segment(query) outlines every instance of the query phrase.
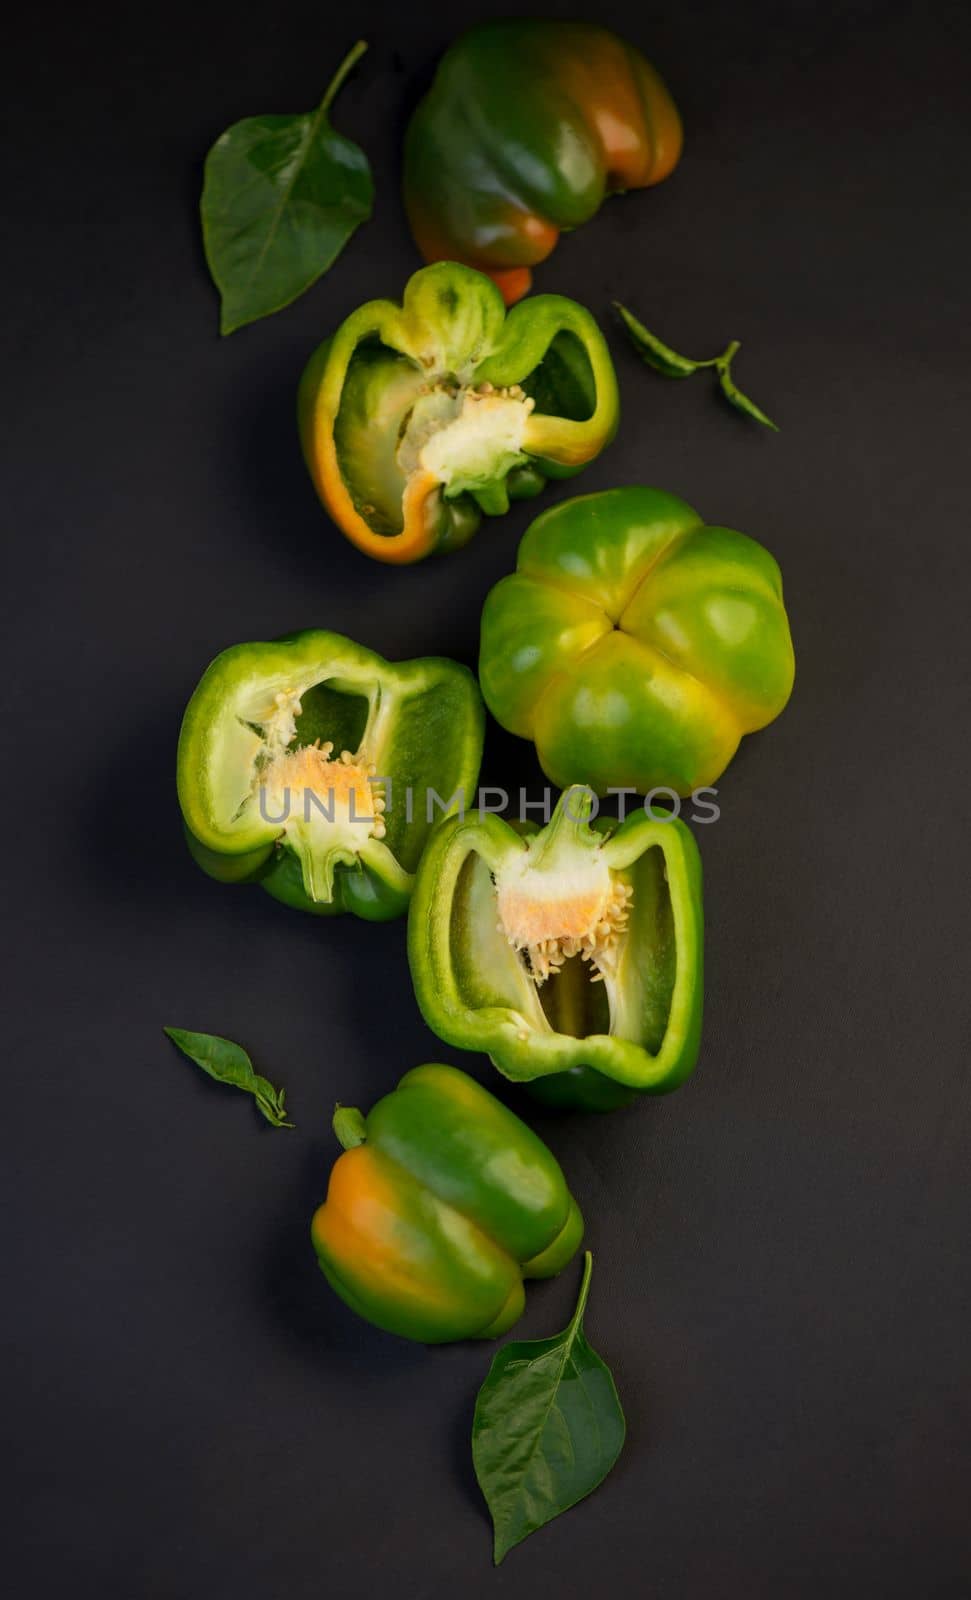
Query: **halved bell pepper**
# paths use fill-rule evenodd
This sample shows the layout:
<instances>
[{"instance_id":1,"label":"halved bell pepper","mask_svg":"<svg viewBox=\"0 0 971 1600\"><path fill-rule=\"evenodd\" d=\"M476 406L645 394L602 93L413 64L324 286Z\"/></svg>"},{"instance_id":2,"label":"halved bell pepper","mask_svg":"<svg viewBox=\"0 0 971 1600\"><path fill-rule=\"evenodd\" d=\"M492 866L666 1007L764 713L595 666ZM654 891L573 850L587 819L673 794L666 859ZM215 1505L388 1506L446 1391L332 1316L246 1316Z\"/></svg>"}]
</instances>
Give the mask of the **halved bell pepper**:
<instances>
[{"instance_id":1,"label":"halved bell pepper","mask_svg":"<svg viewBox=\"0 0 971 1600\"><path fill-rule=\"evenodd\" d=\"M394 1091L379 1101L366 1119L356 1109L338 1107L333 1129L346 1149L331 1173L326 1201L314 1215L311 1232L320 1267L337 1293L352 1310L384 1330L427 1343L500 1336L520 1317L525 1305L523 1278L551 1278L567 1264L580 1245L584 1223L560 1167L546 1146L523 1122L465 1073L444 1064L425 1064L405 1074Z\"/></svg>"},{"instance_id":2,"label":"halved bell pepper","mask_svg":"<svg viewBox=\"0 0 971 1600\"><path fill-rule=\"evenodd\" d=\"M389 563L406 563L467 543L483 514L504 514L511 500L537 495L549 477L568 476L598 455L616 431L619 409L616 379L606 342L591 314L571 300L554 295L536 297L506 317L501 295L488 277L448 261L417 272L407 284L402 306L388 300L371 301L352 314L310 359L300 385L298 412L304 455L319 497L339 528L365 553Z\"/></svg>"},{"instance_id":3,"label":"halved bell pepper","mask_svg":"<svg viewBox=\"0 0 971 1600\"><path fill-rule=\"evenodd\" d=\"M430 90L414 112L405 138L404 200L415 241L426 260L455 259L489 272L510 305L530 289L532 266L550 255L561 233L592 218L608 194L654 185L669 175L681 157L682 129L676 106L657 72L635 47L594 23L519 20L483 23L459 38L443 57Z\"/></svg>"},{"instance_id":4,"label":"halved bell pepper","mask_svg":"<svg viewBox=\"0 0 971 1600\"><path fill-rule=\"evenodd\" d=\"M783 709L793 688L794 658L778 565L766 549L743 533L705 524L689 505L662 490L631 487L584 496L559 504L533 522L520 542L516 573L500 581L487 596L482 616L479 673L486 704L503 728L534 741L543 770L556 784L583 783L601 794L622 786L643 794L665 787L682 797L715 782L735 754L742 735L767 726Z\"/></svg>"},{"instance_id":5,"label":"halved bell pepper","mask_svg":"<svg viewBox=\"0 0 971 1600\"><path fill-rule=\"evenodd\" d=\"M406 910L418 861L438 809L474 791L481 757L484 715L475 680L466 668L442 657L392 663L341 635L325 630L310 630L273 641L241 644L223 651L206 670L185 711L178 747L178 792L191 854L210 875L222 881L255 881L287 904L324 915L348 910L368 920L386 920Z\"/></svg>"},{"instance_id":6,"label":"halved bell pepper","mask_svg":"<svg viewBox=\"0 0 971 1600\"><path fill-rule=\"evenodd\" d=\"M408 925L409 958L417 1002L428 1025L450 1045L486 1052L500 1071L552 1103L602 1110L627 1103L638 1094L672 1090L691 1072L699 1053L702 1004L703 926L700 859L691 834L677 818L651 820L643 810L622 821L590 820L591 791L574 787L562 795L548 825L522 834L494 814L450 818L433 836L419 869Z\"/></svg>"}]
</instances>

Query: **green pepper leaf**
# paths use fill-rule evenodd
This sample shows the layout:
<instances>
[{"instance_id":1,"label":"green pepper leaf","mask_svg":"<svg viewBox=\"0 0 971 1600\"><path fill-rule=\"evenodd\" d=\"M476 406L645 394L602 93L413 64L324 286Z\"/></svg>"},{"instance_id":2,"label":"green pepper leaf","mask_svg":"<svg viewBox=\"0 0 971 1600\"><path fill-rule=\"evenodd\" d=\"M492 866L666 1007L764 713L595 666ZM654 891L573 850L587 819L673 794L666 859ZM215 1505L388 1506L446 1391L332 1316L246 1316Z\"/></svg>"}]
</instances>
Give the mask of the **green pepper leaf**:
<instances>
[{"instance_id":1,"label":"green pepper leaf","mask_svg":"<svg viewBox=\"0 0 971 1600\"><path fill-rule=\"evenodd\" d=\"M721 390L730 403L740 411L773 430L778 432L779 428L759 407L738 389L731 376L731 362L740 347L738 341L732 341L721 357L717 358L716 363Z\"/></svg>"},{"instance_id":2,"label":"green pepper leaf","mask_svg":"<svg viewBox=\"0 0 971 1600\"><path fill-rule=\"evenodd\" d=\"M691 376L700 368L714 364L709 361L695 361L674 351L652 333L619 302L613 302L638 353L648 365L668 377L683 378Z\"/></svg>"},{"instance_id":3,"label":"green pepper leaf","mask_svg":"<svg viewBox=\"0 0 971 1600\"><path fill-rule=\"evenodd\" d=\"M592 1254L587 1250L577 1308L567 1328L549 1340L510 1342L497 1354L477 1397L472 1432L474 1470L494 1521L494 1562L496 1566L517 1543L589 1494L605 1478L619 1456L625 1437L625 1420L612 1375L583 1335L582 1322L592 1271Z\"/></svg>"},{"instance_id":4,"label":"green pepper leaf","mask_svg":"<svg viewBox=\"0 0 971 1600\"><path fill-rule=\"evenodd\" d=\"M306 114L256 116L235 123L218 138L206 157L201 207L204 248L211 275L221 294L221 332L225 334L289 305L330 267L356 228L372 214L373 182L367 158L356 144L333 131L328 113L338 91L367 46L360 40L341 64L317 110Z\"/></svg>"},{"instance_id":5,"label":"green pepper leaf","mask_svg":"<svg viewBox=\"0 0 971 1600\"><path fill-rule=\"evenodd\" d=\"M184 1054L215 1080L253 1094L257 1107L266 1120L276 1127L294 1127L287 1117L285 1106L285 1090L275 1088L268 1080L256 1074L249 1056L237 1043L223 1037L164 1026L163 1031Z\"/></svg>"},{"instance_id":6,"label":"green pepper leaf","mask_svg":"<svg viewBox=\"0 0 971 1600\"><path fill-rule=\"evenodd\" d=\"M694 360L675 352L652 333L619 302L614 303L634 347L645 362L664 376L678 378L689 377L701 369L715 368L722 393L733 406L744 414L777 432L779 428L756 404L740 391L731 376L731 364L741 344L733 339L720 355L702 360Z\"/></svg>"},{"instance_id":7,"label":"green pepper leaf","mask_svg":"<svg viewBox=\"0 0 971 1600\"><path fill-rule=\"evenodd\" d=\"M282 1088L278 1090L264 1078L257 1075L254 1093L257 1106L261 1113L274 1127L293 1127L294 1125L288 1120L285 1105L285 1090Z\"/></svg>"}]
</instances>

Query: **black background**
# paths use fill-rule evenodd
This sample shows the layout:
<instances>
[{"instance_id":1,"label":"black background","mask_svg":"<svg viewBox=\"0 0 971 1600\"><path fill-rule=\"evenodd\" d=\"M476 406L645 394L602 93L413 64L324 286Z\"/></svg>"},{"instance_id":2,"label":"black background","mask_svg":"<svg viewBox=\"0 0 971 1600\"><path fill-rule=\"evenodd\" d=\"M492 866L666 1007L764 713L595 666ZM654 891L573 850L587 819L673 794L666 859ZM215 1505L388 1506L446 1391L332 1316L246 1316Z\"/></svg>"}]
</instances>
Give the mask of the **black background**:
<instances>
[{"instance_id":1,"label":"black background","mask_svg":"<svg viewBox=\"0 0 971 1600\"><path fill-rule=\"evenodd\" d=\"M596 1263L587 1332L613 1367L630 1422L626 1453L601 1491L491 1569L489 1528L471 1471L467 1435L488 1347L412 1348L353 1319L319 1277L306 1234L335 1152L328 1121L335 1097L366 1107L420 1059L450 1058L500 1086L486 1061L449 1052L424 1029L410 994L402 925L323 924L203 878L184 854L172 778L179 715L205 663L223 646L316 624L338 628L393 657L445 652L474 664L481 598L512 562L530 507L488 524L464 553L399 572L357 555L321 513L299 459L291 411L298 374L314 343L368 296L396 294L417 263L396 188L403 121L447 40L490 6L363 4L198 4L190 10L36 7L5 37L3 366L6 899L4 1414L7 1533L0 1569L16 1596L447 1597L601 1592L665 1597L967 1596L971 1591L968 1491L968 495L966 8L955 5L652 3L596 13L637 40L668 78L688 128L683 165L662 188L611 202L540 270L540 286L579 297L609 328L625 405L620 436L577 487L656 482L766 543L782 564L798 659L797 692L780 722L746 744L720 784L721 821L697 831L706 869L708 1020L699 1071L676 1096L607 1117L537 1117L583 1203ZM194 214L204 150L227 124L250 112L309 108L357 34L372 42L334 117L370 154L377 212L322 282L286 312L220 342ZM778 438L734 416L702 381L670 385L640 366L609 317L612 297L627 302L676 347L703 355L741 337L738 381L784 425ZM287 1090L298 1131L264 1130L248 1101L203 1079L160 1035L163 1022L230 1034ZM531 748L490 728L483 782L541 785ZM578 1275L532 1289L519 1334L542 1336L567 1320Z\"/></svg>"}]
</instances>

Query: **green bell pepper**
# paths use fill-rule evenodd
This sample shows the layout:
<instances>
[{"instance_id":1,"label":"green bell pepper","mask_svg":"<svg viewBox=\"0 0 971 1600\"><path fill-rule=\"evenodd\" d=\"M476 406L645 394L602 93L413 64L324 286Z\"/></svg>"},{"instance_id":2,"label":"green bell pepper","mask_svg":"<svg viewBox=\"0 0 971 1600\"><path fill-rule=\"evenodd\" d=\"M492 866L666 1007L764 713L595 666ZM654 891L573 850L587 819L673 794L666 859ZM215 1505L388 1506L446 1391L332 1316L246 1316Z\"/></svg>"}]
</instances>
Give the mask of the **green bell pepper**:
<instances>
[{"instance_id":1,"label":"green bell pepper","mask_svg":"<svg viewBox=\"0 0 971 1600\"><path fill-rule=\"evenodd\" d=\"M366 554L389 563L406 563L465 544L475 531L483 514L503 514L512 500L539 494L548 478L572 475L601 451L616 432L619 407L616 380L607 345L592 315L576 303L559 295L538 296L506 316L501 294L487 277L452 261L418 271L406 286L402 305L377 299L356 310L311 358L301 381L297 411L305 460L325 509L349 539Z\"/></svg>"},{"instance_id":2,"label":"green bell pepper","mask_svg":"<svg viewBox=\"0 0 971 1600\"><path fill-rule=\"evenodd\" d=\"M623 821L590 820L591 791L576 787L563 793L548 825L522 834L494 814L451 818L435 831L419 868L408 924L409 958L417 1002L429 1027L452 1046L486 1052L505 1076L528 1083L541 1097L559 1104L602 1110L626 1103L637 1093L670 1091L690 1073L697 1058L701 1029L703 936L700 860L692 835L678 819L650 819L642 810Z\"/></svg>"},{"instance_id":3,"label":"green bell pepper","mask_svg":"<svg viewBox=\"0 0 971 1600\"><path fill-rule=\"evenodd\" d=\"M555 784L583 783L599 794L623 787L644 794L663 787L682 797L715 782L733 757L743 735L766 726L783 710L793 687L794 659L778 564L762 546L738 531L704 525L689 505L662 490L631 487L575 498L552 508L533 522L520 543L516 573L501 580L487 596L482 617L479 673L486 705L504 729L534 741L542 768Z\"/></svg>"},{"instance_id":4,"label":"green bell pepper","mask_svg":"<svg viewBox=\"0 0 971 1600\"><path fill-rule=\"evenodd\" d=\"M635 47L594 23L518 19L477 25L452 44L440 63L433 84L413 115L405 138L404 199L414 238L426 260L455 259L489 272L510 304L530 288L532 266L549 256L560 235L593 217L607 194L650 186L668 177L681 155L682 133L678 111L658 73Z\"/></svg>"},{"instance_id":5,"label":"green bell pepper","mask_svg":"<svg viewBox=\"0 0 971 1600\"><path fill-rule=\"evenodd\" d=\"M334 632L310 630L273 641L241 644L223 651L210 665L188 703L180 734L177 763L178 793L191 853L208 874L224 882L259 881L271 895L297 908L323 914L349 911L374 922L400 915L406 909L418 860L437 814L475 789L481 757L484 715L475 680L466 668L442 657L394 663Z\"/></svg>"},{"instance_id":6,"label":"green bell pepper","mask_svg":"<svg viewBox=\"0 0 971 1600\"><path fill-rule=\"evenodd\" d=\"M546 1146L525 1124L468 1075L448 1065L425 1064L407 1073L364 1119L359 1111L338 1107L333 1126L345 1150L332 1170L326 1200L313 1217L311 1232L320 1267L337 1293L352 1310L384 1330L426 1343L497 1337L511 1327L525 1309L523 1278L551 1278L565 1266L579 1248L584 1223L559 1166Z\"/></svg>"}]
</instances>

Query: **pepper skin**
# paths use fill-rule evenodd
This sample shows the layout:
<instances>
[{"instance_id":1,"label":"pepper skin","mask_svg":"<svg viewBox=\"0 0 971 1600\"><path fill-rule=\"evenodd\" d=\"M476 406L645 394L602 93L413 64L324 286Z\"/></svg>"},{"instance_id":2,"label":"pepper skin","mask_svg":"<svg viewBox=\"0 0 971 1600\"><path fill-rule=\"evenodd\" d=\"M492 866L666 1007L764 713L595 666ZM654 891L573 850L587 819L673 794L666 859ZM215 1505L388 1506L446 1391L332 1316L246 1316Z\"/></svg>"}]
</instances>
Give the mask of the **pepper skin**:
<instances>
[{"instance_id":1,"label":"pepper skin","mask_svg":"<svg viewBox=\"0 0 971 1600\"><path fill-rule=\"evenodd\" d=\"M545 829L520 833L494 814L453 817L436 830L419 868L408 924L409 958L416 998L428 1026L452 1046L486 1052L506 1077L526 1082L539 1097L557 1104L603 1111L627 1103L638 1094L672 1090L692 1071L699 1051L703 987L703 925L700 858L689 830L675 818L651 821L642 810L620 823L601 818L590 826L591 791L576 787L565 792Z\"/></svg>"},{"instance_id":2,"label":"pepper skin","mask_svg":"<svg viewBox=\"0 0 971 1600\"><path fill-rule=\"evenodd\" d=\"M583 783L599 794L623 786L643 795L662 787L684 796L715 782L729 764L743 735L766 726L782 711L792 691L794 658L778 565L762 545L734 530L706 525L682 500L655 488L622 488L565 501L534 521L520 543L516 573L501 580L487 596L482 617L479 674L486 705L504 729L534 741L543 770L556 784Z\"/></svg>"},{"instance_id":3,"label":"pepper skin","mask_svg":"<svg viewBox=\"0 0 971 1600\"><path fill-rule=\"evenodd\" d=\"M477 529L482 516L507 512L510 501L539 494L548 478L570 476L598 455L615 433L619 414L617 383L607 345L592 315L573 301L557 295L537 296L506 316L501 295L489 278L451 261L416 272L407 285L401 307L388 299L369 302L353 313L310 359L299 388L298 417L305 459L322 504L347 537L365 553L388 563L408 563L464 545Z\"/></svg>"},{"instance_id":4,"label":"pepper skin","mask_svg":"<svg viewBox=\"0 0 971 1600\"><path fill-rule=\"evenodd\" d=\"M405 912L416 867L430 829L428 790L441 797L443 807L474 791L481 757L484 716L475 680L465 667L440 657L393 663L334 632L310 630L270 642L240 644L224 651L208 667L185 711L178 747L178 791L190 852L207 873L223 882L259 882L274 897L296 908L326 915L348 910L367 920L383 921Z\"/></svg>"},{"instance_id":5,"label":"pepper skin","mask_svg":"<svg viewBox=\"0 0 971 1600\"><path fill-rule=\"evenodd\" d=\"M583 1233L583 1220L553 1154L525 1124L468 1075L448 1065L425 1064L407 1073L394 1091L378 1102L365 1121L358 1112L338 1108L333 1127L346 1148L331 1173L327 1197L313 1218L311 1233L320 1268L350 1309L386 1331L426 1343L497 1337L511 1327L525 1309L523 1279L554 1277L577 1252Z\"/></svg>"},{"instance_id":6,"label":"pepper skin","mask_svg":"<svg viewBox=\"0 0 971 1600\"><path fill-rule=\"evenodd\" d=\"M489 273L511 305L530 290L531 267L551 254L561 231L571 230L594 216L607 194L654 185L670 175L681 155L682 132L679 114L661 78L636 48L599 26L582 22L520 21L490 22L473 28L450 47L440 63L433 84L411 118L404 146L404 199L414 238L425 260L455 259Z\"/></svg>"}]
</instances>

